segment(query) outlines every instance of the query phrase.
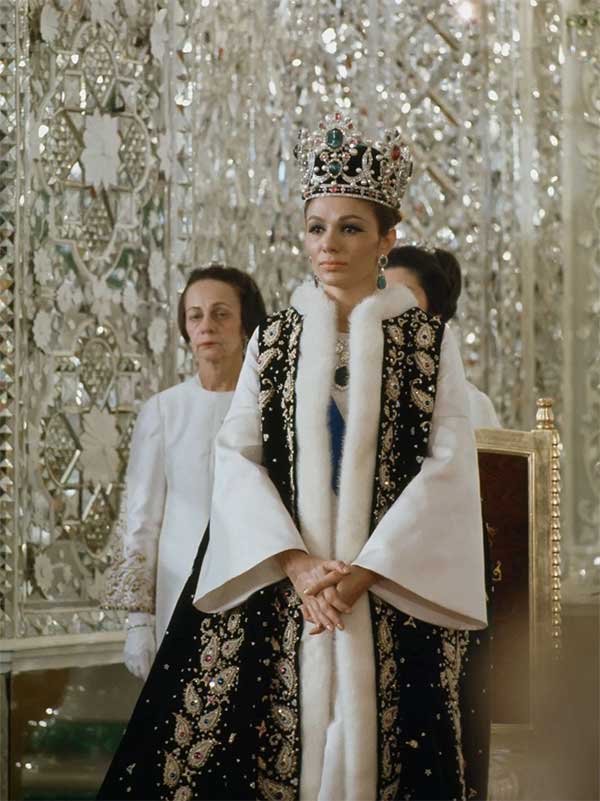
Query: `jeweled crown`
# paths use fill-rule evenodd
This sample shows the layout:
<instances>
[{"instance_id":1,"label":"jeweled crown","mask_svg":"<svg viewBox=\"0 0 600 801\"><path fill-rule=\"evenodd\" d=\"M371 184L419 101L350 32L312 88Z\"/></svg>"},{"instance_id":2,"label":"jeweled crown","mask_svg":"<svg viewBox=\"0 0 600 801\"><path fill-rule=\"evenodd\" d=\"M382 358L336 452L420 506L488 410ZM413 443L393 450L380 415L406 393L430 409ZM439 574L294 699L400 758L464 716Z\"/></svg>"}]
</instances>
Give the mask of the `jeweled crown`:
<instances>
[{"instance_id":1,"label":"jeweled crown","mask_svg":"<svg viewBox=\"0 0 600 801\"><path fill-rule=\"evenodd\" d=\"M408 146L398 130L385 131L382 140L372 140L364 137L357 131L351 118L338 112L326 116L315 132L301 131L294 153L302 171L302 196L305 201L324 195L342 195L370 200L398 211L413 169Z\"/></svg>"}]
</instances>

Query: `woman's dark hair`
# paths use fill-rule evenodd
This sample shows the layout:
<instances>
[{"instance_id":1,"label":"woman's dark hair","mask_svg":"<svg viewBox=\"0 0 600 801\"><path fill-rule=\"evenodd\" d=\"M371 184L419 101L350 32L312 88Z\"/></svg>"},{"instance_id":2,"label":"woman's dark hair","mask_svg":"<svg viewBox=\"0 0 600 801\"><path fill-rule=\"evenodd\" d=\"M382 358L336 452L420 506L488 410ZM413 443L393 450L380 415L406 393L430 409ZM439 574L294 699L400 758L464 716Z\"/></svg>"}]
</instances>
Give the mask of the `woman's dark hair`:
<instances>
[{"instance_id":1,"label":"woman's dark hair","mask_svg":"<svg viewBox=\"0 0 600 801\"><path fill-rule=\"evenodd\" d=\"M384 236L397 224L402 220L402 216L400 212L394 209L372 201L369 201L376 217L380 236Z\"/></svg>"},{"instance_id":2,"label":"woman's dark hair","mask_svg":"<svg viewBox=\"0 0 600 801\"><path fill-rule=\"evenodd\" d=\"M365 198L358 198L365 201L372 209L376 218L379 234L383 237L397 224L402 220L402 216L400 212L396 210ZM306 217L306 212L310 203L313 198L304 203L304 212ZM336 195L342 197L345 195Z\"/></svg>"},{"instance_id":3,"label":"woman's dark hair","mask_svg":"<svg viewBox=\"0 0 600 801\"><path fill-rule=\"evenodd\" d=\"M432 251L416 246L400 246L392 249L388 254L388 268L400 267L409 270L417 279L427 298L429 312L434 315L439 315L444 323L456 314L458 299L460 295L462 284L460 265L453 254L445 250L437 248Z\"/></svg>"},{"instance_id":4,"label":"woman's dark hair","mask_svg":"<svg viewBox=\"0 0 600 801\"><path fill-rule=\"evenodd\" d=\"M220 264L212 264L204 268L194 268L189 275L184 289L179 298L177 316L179 329L182 336L188 344L190 340L186 329L185 298L187 291L192 285L205 280L213 280L225 283L236 289L240 298L243 333L249 338L259 323L266 315L266 308L260 291L254 280L246 273L238 269Z\"/></svg>"}]
</instances>

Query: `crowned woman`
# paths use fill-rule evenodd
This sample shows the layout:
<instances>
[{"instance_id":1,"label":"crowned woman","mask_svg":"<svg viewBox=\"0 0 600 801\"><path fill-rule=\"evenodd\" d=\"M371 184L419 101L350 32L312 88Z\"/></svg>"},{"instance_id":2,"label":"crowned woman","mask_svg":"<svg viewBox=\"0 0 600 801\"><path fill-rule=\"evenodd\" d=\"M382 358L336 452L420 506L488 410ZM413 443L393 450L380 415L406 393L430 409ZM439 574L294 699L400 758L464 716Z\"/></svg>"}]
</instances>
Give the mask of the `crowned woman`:
<instances>
[{"instance_id":1,"label":"crowned woman","mask_svg":"<svg viewBox=\"0 0 600 801\"><path fill-rule=\"evenodd\" d=\"M486 626L481 517L476 454L461 358L450 330L422 309L406 287L385 288L383 274L412 166L407 147L395 130L376 142L361 136L350 119L336 114L325 119L316 133L302 133L296 153L301 168L306 248L315 278L295 291L290 308L268 317L250 340L235 396L216 443L215 481L207 548L197 559L127 731L101 790L101 798L321 800L463 799L478 793L466 780L460 689L469 632Z\"/></svg>"}]
</instances>

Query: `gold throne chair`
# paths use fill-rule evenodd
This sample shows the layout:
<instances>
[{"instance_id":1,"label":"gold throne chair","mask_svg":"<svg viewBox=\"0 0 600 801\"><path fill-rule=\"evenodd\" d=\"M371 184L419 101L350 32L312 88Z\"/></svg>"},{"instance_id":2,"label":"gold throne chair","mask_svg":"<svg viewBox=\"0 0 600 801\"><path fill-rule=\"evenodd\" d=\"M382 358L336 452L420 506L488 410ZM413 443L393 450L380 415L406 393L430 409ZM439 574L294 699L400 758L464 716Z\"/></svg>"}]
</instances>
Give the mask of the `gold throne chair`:
<instances>
[{"instance_id":1,"label":"gold throne chair","mask_svg":"<svg viewBox=\"0 0 600 801\"><path fill-rule=\"evenodd\" d=\"M549 756L545 746L544 733L561 640L560 515L560 442L554 423L552 399L537 400L536 428L532 431L481 429L476 431L484 527L487 533L490 559L492 611L491 626L491 713L492 725L488 797L493 801L539 798L536 785L540 767Z\"/></svg>"}]
</instances>

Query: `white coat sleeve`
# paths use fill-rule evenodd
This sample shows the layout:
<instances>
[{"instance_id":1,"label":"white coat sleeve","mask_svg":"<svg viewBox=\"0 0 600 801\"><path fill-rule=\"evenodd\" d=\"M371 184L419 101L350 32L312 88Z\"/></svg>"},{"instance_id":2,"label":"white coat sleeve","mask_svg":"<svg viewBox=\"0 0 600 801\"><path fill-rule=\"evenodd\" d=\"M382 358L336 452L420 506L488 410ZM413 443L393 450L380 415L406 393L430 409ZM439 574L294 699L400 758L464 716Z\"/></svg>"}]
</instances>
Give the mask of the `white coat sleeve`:
<instances>
[{"instance_id":1,"label":"white coat sleeve","mask_svg":"<svg viewBox=\"0 0 600 801\"><path fill-rule=\"evenodd\" d=\"M230 409L216 440L215 457L215 476L211 509L209 545L202 565L194 603L203 612L220 612L237 606L256 591L286 577L274 557L286 549L307 550L301 536L262 463L262 436L259 404L258 341L256 331L249 342L244 363Z\"/></svg>"},{"instance_id":2,"label":"white coat sleeve","mask_svg":"<svg viewBox=\"0 0 600 801\"><path fill-rule=\"evenodd\" d=\"M461 629L483 628L486 624L482 523L477 456L473 430L469 419L466 383L459 351L451 331L446 327L442 343L436 398L427 455L420 470L380 521L354 563L379 574L380 578L371 588L372 592L403 612L432 624Z\"/></svg>"},{"instance_id":3,"label":"white coat sleeve","mask_svg":"<svg viewBox=\"0 0 600 801\"><path fill-rule=\"evenodd\" d=\"M166 483L162 426L158 396L154 396L145 403L137 418L132 438L126 481L126 491L121 503L120 521L117 527L114 558L107 574L102 605L106 608L124 609L131 612L155 613L155 604L158 544L162 523L167 487Z\"/></svg>"},{"instance_id":4,"label":"white coat sleeve","mask_svg":"<svg viewBox=\"0 0 600 801\"><path fill-rule=\"evenodd\" d=\"M469 408L469 416L473 429L484 428L502 428L490 398L471 383L467 381L467 392Z\"/></svg>"}]
</instances>

